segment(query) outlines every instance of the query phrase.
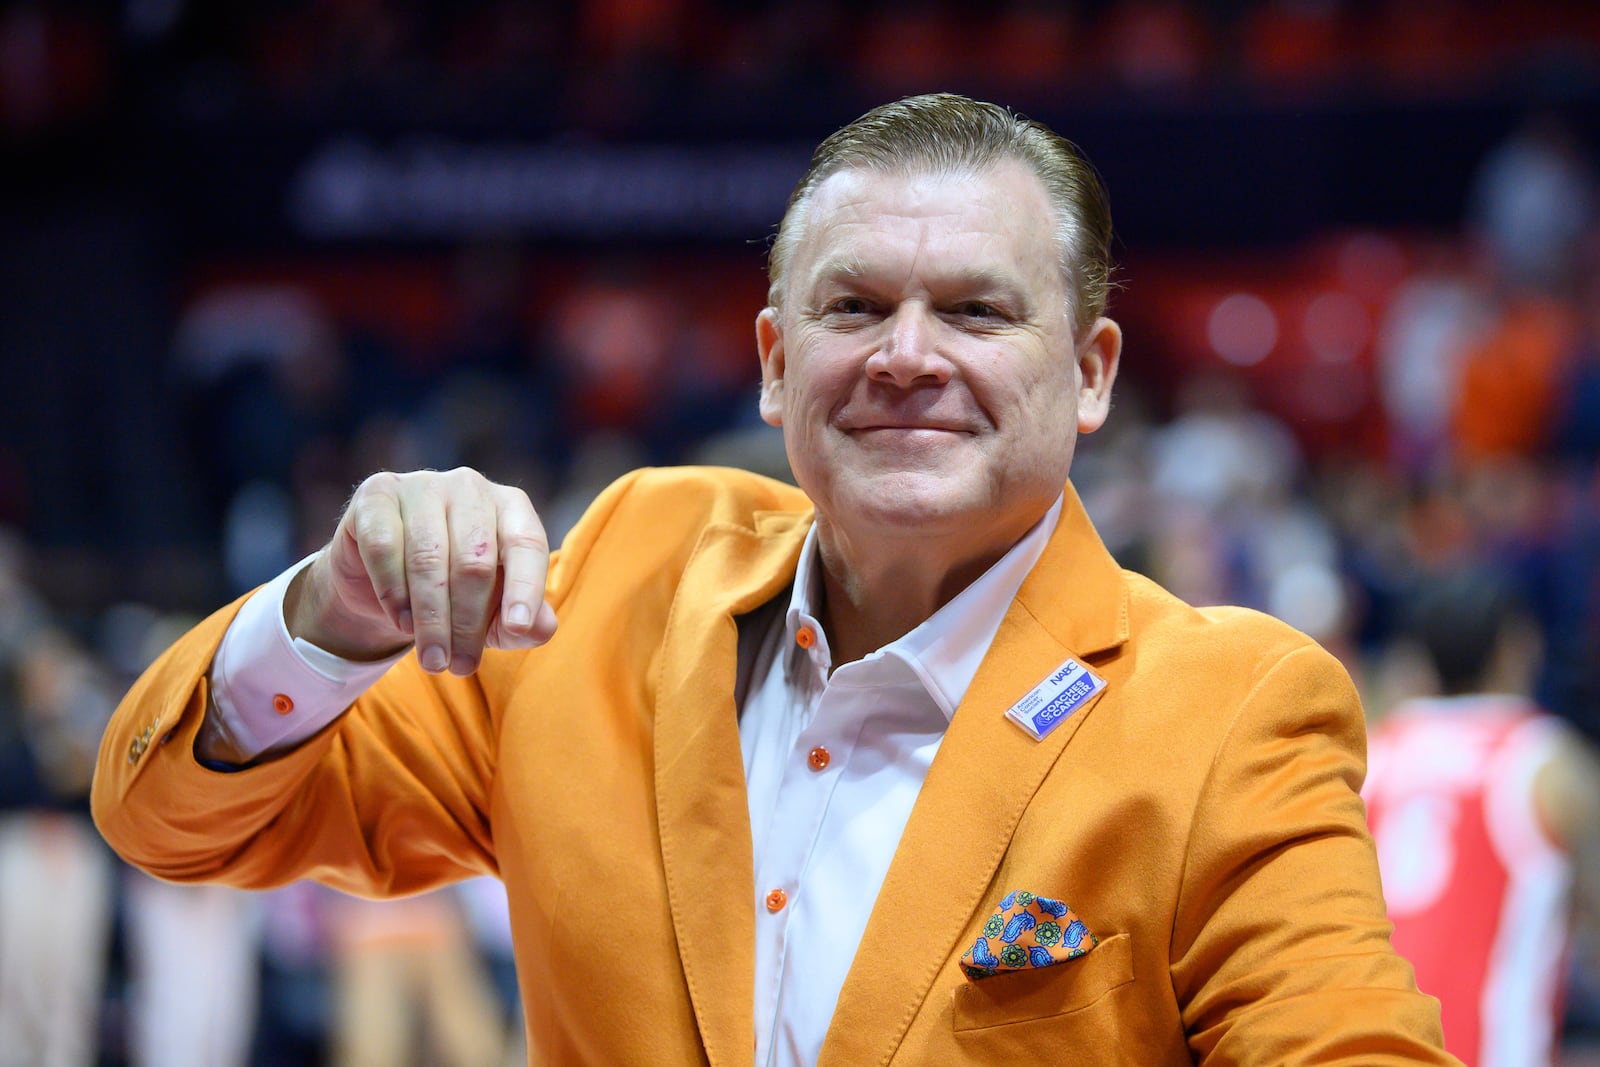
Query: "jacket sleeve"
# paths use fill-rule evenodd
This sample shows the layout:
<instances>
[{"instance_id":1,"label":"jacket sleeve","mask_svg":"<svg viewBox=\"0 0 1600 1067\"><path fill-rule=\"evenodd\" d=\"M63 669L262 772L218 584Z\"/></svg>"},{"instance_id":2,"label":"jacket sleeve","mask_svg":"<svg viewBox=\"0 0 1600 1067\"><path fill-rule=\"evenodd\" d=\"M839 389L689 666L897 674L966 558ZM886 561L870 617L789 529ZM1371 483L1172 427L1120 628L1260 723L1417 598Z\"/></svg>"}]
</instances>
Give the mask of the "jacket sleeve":
<instances>
[{"instance_id":1,"label":"jacket sleeve","mask_svg":"<svg viewBox=\"0 0 1600 1067\"><path fill-rule=\"evenodd\" d=\"M434 679L419 670L412 655L390 671L341 718L303 745L275 759L232 771L213 770L197 762L192 749L209 700L207 673L213 653L239 605L235 604L210 617L161 656L130 690L107 727L96 770L92 799L94 818L104 837L127 861L167 880L215 882L262 889L306 876L363 896L409 894L494 867L485 811L491 747L487 708L473 679Z\"/></svg>"},{"instance_id":2,"label":"jacket sleeve","mask_svg":"<svg viewBox=\"0 0 1600 1067\"><path fill-rule=\"evenodd\" d=\"M498 874L489 812L499 708L487 693L504 691L529 656L560 655L558 640L536 651L487 652L478 674L465 678L427 675L409 653L358 699L347 713L298 748L242 769L221 771L203 766L194 755L195 738L207 709L210 663L242 600L212 615L165 652L133 686L106 727L91 794L94 818L103 836L127 861L163 879L264 888L307 877L362 896L390 896L414 893L477 874ZM576 583L583 561L634 479L616 483L598 498L552 560L547 596L557 609Z\"/></svg>"},{"instance_id":3,"label":"jacket sleeve","mask_svg":"<svg viewBox=\"0 0 1600 1067\"><path fill-rule=\"evenodd\" d=\"M1437 1001L1416 991L1411 966L1391 948L1376 859L1359 794L1365 759L1365 732L1359 700L1344 669L1326 651L1308 643L1267 666L1236 712L1215 754L1194 814L1173 931L1171 972L1193 1054L1204 1065L1457 1063L1443 1051Z\"/></svg>"}]
</instances>

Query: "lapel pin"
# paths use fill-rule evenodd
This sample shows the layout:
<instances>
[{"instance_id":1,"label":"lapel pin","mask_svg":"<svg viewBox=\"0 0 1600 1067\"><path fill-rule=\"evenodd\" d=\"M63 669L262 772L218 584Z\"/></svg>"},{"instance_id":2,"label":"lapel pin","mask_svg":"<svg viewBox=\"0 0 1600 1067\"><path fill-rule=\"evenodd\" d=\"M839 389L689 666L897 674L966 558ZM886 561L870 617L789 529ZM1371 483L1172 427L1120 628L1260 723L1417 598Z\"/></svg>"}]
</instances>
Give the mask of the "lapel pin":
<instances>
[{"instance_id":1,"label":"lapel pin","mask_svg":"<svg viewBox=\"0 0 1600 1067\"><path fill-rule=\"evenodd\" d=\"M1036 740L1041 740L1107 685L1106 681L1073 659L1069 658L1006 711L1006 715Z\"/></svg>"}]
</instances>

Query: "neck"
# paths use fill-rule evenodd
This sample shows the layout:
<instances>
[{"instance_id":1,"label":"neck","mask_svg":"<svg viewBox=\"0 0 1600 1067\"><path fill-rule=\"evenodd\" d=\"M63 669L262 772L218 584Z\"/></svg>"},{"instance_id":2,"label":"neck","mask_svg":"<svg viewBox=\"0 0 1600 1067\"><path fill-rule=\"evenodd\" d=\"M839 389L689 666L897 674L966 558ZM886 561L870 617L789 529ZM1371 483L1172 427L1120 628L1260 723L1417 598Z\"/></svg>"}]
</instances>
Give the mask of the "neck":
<instances>
[{"instance_id":1,"label":"neck","mask_svg":"<svg viewBox=\"0 0 1600 1067\"><path fill-rule=\"evenodd\" d=\"M818 616L826 630L835 665L856 660L909 633L975 581L1019 541L1031 526L1013 532L1002 531L983 546L960 551L926 538L890 541L879 538L853 540L819 519L819 549L822 577Z\"/></svg>"}]
</instances>

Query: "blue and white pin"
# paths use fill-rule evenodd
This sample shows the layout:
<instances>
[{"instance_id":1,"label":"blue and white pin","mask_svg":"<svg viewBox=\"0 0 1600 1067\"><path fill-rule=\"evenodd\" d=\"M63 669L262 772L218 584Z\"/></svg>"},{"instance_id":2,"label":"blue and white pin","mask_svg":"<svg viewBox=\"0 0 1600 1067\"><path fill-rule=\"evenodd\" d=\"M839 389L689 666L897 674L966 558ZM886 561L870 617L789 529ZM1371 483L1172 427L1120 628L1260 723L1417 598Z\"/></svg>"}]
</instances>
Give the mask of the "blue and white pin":
<instances>
[{"instance_id":1,"label":"blue and white pin","mask_svg":"<svg viewBox=\"0 0 1600 1067\"><path fill-rule=\"evenodd\" d=\"M1106 681L1070 657L1047 677L1008 709L1005 714L1036 740L1041 740L1107 686Z\"/></svg>"}]
</instances>

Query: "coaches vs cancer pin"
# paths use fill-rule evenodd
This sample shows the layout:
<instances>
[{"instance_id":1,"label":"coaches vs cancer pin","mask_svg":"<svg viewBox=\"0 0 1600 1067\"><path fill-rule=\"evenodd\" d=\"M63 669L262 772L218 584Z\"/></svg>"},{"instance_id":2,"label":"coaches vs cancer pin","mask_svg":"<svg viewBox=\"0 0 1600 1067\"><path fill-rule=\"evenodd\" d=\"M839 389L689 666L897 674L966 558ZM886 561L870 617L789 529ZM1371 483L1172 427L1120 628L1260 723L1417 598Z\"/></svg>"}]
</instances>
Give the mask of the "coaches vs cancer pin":
<instances>
[{"instance_id":1,"label":"coaches vs cancer pin","mask_svg":"<svg viewBox=\"0 0 1600 1067\"><path fill-rule=\"evenodd\" d=\"M1047 677L1007 710L1006 715L1036 740L1041 740L1096 694L1106 687L1106 681L1070 657Z\"/></svg>"}]
</instances>

